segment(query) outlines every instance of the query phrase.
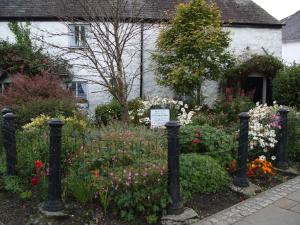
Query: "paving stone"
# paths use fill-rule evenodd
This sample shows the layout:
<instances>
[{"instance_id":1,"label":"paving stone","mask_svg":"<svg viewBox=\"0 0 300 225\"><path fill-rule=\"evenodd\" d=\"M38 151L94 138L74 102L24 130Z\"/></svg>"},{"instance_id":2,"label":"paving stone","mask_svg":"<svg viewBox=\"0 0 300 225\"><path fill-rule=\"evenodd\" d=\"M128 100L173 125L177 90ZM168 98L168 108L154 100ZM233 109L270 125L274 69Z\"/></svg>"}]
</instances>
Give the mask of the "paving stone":
<instances>
[{"instance_id":1,"label":"paving stone","mask_svg":"<svg viewBox=\"0 0 300 225\"><path fill-rule=\"evenodd\" d=\"M210 221L211 222L214 224L215 223L220 222L215 218L211 218Z\"/></svg>"},{"instance_id":2,"label":"paving stone","mask_svg":"<svg viewBox=\"0 0 300 225\"><path fill-rule=\"evenodd\" d=\"M292 199L292 200L300 202L300 192L298 189L298 191L291 194L287 196L288 199Z\"/></svg>"},{"instance_id":3,"label":"paving stone","mask_svg":"<svg viewBox=\"0 0 300 225\"><path fill-rule=\"evenodd\" d=\"M279 200L274 203L274 205L280 208L287 209L289 209L297 205L298 204L299 204L298 202L285 198L283 198Z\"/></svg>"},{"instance_id":4,"label":"paving stone","mask_svg":"<svg viewBox=\"0 0 300 225\"><path fill-rule=\"evenodd\" d=\"M211 217L204 219L198 223L192 225L223 225L225 220L225 225L229 224L242 225L300 225L299 220L300 222L300 176L299 176L283 184L273 188L250 199L244 201L221 212L216 214ZM296 186L299 187L297 191ZM206 224L203 222L207 222Z\"/></svg>"},{"instance_id":5,"label":"paving stone","mask_svg":"<svg viewBox=\"0 0 300 225\"><path fill-rule=\"evenodd\" d=\"M299 225L300 218L300 214L283 209L279 208L275 206L271 205L248 217L244 218L244 221L246 221L256 225Z\"/></svg>"},{"instance_id":6,"label":"paving stone","mask_svg":"<svg viewBox=\"0 0 300 225\"><path fill-rule=\"evenodd\" d=\"M296 212L300 214L300 204L299 204L295 206L289 209L292 210L290 211Z\"/></svg>"}]
</instances>

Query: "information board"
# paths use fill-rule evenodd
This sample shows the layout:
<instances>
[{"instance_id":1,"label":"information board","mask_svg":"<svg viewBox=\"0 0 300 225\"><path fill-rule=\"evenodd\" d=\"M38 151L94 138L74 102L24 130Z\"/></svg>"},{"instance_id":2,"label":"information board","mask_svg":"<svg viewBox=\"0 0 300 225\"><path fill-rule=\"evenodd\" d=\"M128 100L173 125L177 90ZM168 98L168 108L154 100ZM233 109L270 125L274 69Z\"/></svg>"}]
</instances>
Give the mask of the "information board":
<instances>
[{"instance_id":1,"label":"information board","mask_svg":"<svg viewBox=\"0 0 300 225\"><path fill-rule=\"evenodd\" d=\"M150 113L151 127L152 128L164 128L166 123L170 121L170 110L168 109L152 109Z\"/></svg>"}]
</instances>

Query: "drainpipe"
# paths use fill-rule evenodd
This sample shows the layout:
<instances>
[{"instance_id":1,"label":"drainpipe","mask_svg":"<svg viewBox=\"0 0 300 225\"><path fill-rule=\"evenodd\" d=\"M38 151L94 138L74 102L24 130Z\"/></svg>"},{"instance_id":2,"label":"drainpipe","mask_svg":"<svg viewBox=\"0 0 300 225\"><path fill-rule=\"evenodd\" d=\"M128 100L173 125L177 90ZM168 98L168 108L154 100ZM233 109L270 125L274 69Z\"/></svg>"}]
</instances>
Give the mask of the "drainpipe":
<instances>
[{"instance_id":1,"label":"drainpipe","mask_svg":"<svg viewBox=\"0 0 300 225\"><path fill-rule=\"evenodd\" d=\"M140 98L143 98L143 83L144 67L144 25L142 21L141 26L141 32L140 39L141 37L140 41L141 45L140 54Z\"/></svg>"}]
</instances>

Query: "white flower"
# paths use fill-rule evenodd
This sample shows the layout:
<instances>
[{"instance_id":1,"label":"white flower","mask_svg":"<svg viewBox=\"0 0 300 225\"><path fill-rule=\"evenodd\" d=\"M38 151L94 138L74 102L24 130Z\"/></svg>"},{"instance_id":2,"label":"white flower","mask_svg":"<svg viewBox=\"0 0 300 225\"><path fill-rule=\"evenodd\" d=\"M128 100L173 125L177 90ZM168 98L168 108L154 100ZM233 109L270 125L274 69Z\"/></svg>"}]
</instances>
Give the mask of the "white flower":
<instances>
[{"instance_id":1,"label":"white flower","mask_svg":"<svg viewBox=\"0 0 300 225\"><path fill-rule=\"evenodd\" d=\"M276 156L272 156L271 159L273 161L275 161L276 160Z\"/></svg>"},{"instance_id":2,"label":"white flower","mask_svg":"<svg viewBox=\"0 0 300 225\"><path fill-rule=\"evenodd\" d=\"M258 159L265 161L266 159L267 158L263 155L262 155L258 157L260 158Z\"/></svg>"}]
</instances>

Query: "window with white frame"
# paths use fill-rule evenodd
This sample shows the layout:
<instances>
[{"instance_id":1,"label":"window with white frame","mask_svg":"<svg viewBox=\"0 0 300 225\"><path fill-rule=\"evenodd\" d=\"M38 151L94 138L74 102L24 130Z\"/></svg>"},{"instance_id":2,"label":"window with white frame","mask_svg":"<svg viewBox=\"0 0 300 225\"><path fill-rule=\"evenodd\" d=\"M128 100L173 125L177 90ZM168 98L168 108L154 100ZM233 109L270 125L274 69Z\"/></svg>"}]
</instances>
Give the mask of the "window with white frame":
<instances>
[{"instance_id":1,"label":"window with white frame","mask_svg":"<svg viewBox=\"0 0 300 225\"><path fill-rule=\"evenodd\" d=\"M79 99L87 100L87 82L81 81L72 81L70 88L75 97Z\"/></svg>"},{"instance_id":2,"label":"window with white frame","mask_svg":"<svg viewBox=\"0 0 300 225\"><path fill-rule=\"evenodd\" d=\"M81 48L86 46L86 41L89 25L83 24L71 24L70 26L69 24L70 34L70 38L69 42L70 46L68 47L77 48Z\"/></svg>"}]
</instances>

